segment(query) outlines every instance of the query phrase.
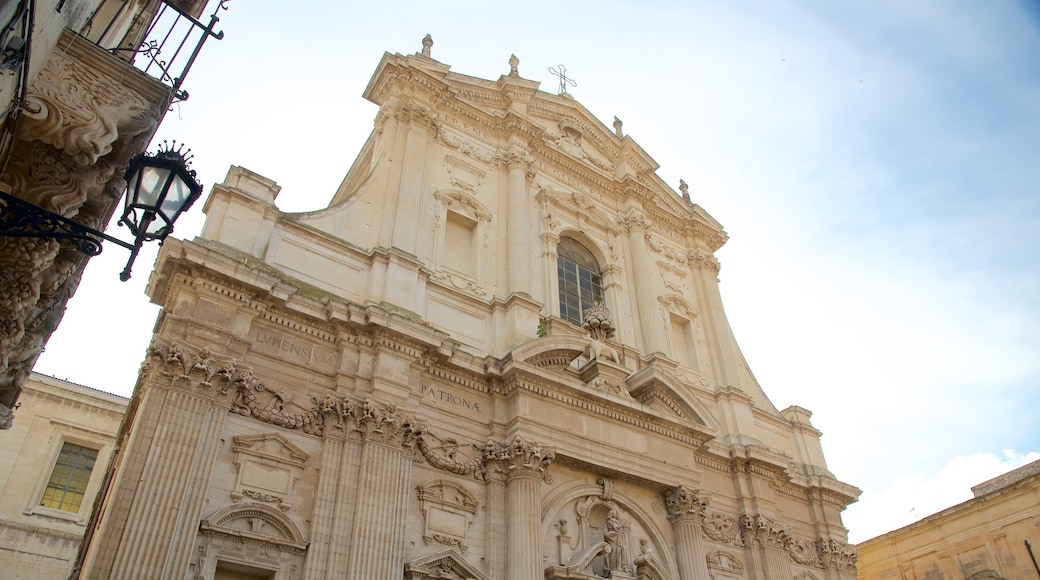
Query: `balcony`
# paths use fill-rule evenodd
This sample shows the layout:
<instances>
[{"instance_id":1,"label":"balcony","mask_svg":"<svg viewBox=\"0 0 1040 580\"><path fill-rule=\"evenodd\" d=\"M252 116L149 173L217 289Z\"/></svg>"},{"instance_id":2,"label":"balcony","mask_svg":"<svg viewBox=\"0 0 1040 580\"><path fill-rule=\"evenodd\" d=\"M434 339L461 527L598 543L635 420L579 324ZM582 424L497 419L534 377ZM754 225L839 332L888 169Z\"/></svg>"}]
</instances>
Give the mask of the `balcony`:
<instances>
[{"instance_id":1,"label":"balcony","mask_svg":"<svg viewBox=\"0 0 1040 580\"><path fill-rule=\"evenodd\" d=\"M67 3L63 0L28 0L0 5L0 105L9 113L0 120L0 190L94 229L105 230L125 188L123 174L130 159L145 150L170 105L187 98L184 80L207 40L223 38L215 29L227 0L218 0L205 24L197 19L206 7L206 0L108 0ZM9 427L21 388L42 348L60 320L66 303L75 291L87 258L68 243L51 239L0 237L0 430Z\"/></svg>"}]
</instances>

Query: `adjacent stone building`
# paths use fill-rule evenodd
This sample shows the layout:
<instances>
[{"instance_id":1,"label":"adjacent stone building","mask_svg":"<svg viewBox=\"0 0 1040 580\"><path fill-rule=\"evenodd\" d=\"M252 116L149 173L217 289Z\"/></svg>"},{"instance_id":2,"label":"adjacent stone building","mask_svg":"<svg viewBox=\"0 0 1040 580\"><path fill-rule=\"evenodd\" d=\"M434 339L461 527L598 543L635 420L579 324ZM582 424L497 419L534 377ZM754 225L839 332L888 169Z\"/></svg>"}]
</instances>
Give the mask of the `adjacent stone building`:
<instances>
[{"instance_id":1,"label":"adjacent stone building","mask_svg":"<svg viewBox=\"0 0 1040 580\"><path fill-rule=\"evenodd\" d=\"M777 411L752 375L733 338L722 307L715 253L728 238L718 223L691 200L684 183L678 194L655 175L657 165L615 121L609 130L568 94L549 94L521 76L514 56L508 73L493 81L458 74L431 57L429 36L419 54L383 56L363 96L380 107L370 136L327 209L290 215L276 209L277 184L238 166L209 195L205 230L193 241L167 240L150 281L149 294L163 309L134 395L114 474L84 566L85 578L468 579L852 579L856 557L839 514L860 492L829 473L809 411L797 406Z\"/></svg>"},{"instance_id":2,"label":"adjacent stone building","mask_svg":"<svg viewBox=\"0 0 1040 580\"><path fill-rule=\"evenodd\" d=\"M70 576L95 500L101 488L127 402L125 398L42 375L32 374L26 384L20 401L18 422L4 435L7 444L0 446L0 576L8 580L62 580Z\"/></svg>"},{"instance_id":3,"label":"adjacent stone building","mask_svg":"<svg viewBox=\"0 0 1040 580\"><path fill-rule=\"evenodd\" d=\"M974 498L922 519L912 524L859 544L858 577L863 580L881 580L895 578L910 580L970 580L993 579L1022 580L1040 577L1036 561L1040 547L1040 460L973 487Z\"/></svg>"},{"instance_id":4,"label":"adjacent stone building","mask_svg":"<svg viewBox=\"0 0 1040 580\"><path fill-rule=\"evenodd\" d=\"M129 160L144 151L170 105L188 96L180 87L199 48L213 33L219 2L207 31L197 20L207 0L47 0L25 1L0 1L0 181L0 192L96 230L105 230L126 186L124 175ZM66 302L74 294L88 257L101 251L98 238L60 241L54 238L0 237L0 430L11 428L19 395L41 351L63 315ZM65 227L35 219L11 203L0 199L0 231L65 232ZM0 436L0 448L8 439Z\"/></svg>"}]
</instances>

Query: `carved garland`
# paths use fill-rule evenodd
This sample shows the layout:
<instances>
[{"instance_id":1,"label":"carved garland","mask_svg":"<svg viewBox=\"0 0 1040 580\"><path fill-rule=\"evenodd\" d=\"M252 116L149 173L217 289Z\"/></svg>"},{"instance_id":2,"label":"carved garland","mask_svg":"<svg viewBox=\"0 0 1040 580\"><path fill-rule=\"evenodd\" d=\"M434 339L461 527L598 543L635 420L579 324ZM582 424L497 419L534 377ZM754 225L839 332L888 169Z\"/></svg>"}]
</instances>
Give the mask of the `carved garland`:
<instances>
[{"instance_id":1,"label":"carved garland","mask_svg":"<svg viewBox=\"0 0 1040 580\"><path fill-rule=\"evenodd\" d=\"M451 438L439 438L413 416L399 411L396 406L371 399L346 398L330 391L322 398L304 395L308 400L302 403L295 400L297 394L291 389L272 389L255 378L251 368L231 360L216 360L207 349L197 350L180 343L170 343L157 337L151 345L143 373L147 381L163 377L171 386L208 395L217 403L227 405L231 412L289 429L296 429L320 437L353 437L416 450L434 467L460 475L472 475L483 482L490 468L509 477L531 475L549 483L552 478L545 472L555 456L555 450L517 436L510 440L499 442L490 438L482 445L472 444L476 457L460 457L458 442ZM289 411L290 404L301 410Z\"/></svg>"}]
</instances>

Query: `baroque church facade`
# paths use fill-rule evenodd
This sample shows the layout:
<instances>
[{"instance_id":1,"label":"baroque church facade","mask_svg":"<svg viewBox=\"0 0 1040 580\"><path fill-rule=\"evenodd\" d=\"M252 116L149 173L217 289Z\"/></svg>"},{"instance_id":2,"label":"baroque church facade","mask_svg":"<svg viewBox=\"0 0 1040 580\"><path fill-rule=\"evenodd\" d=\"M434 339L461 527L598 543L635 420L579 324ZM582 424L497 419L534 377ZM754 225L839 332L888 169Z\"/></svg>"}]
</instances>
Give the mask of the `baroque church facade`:
<instances>
[{"instance_id":1,"label":"baroque church facade","mask_svg":"<svg viewBox=\"0 0 1040 580\"><path fill-rule=\"evenodd\" d=\"M283 214L276 207L277 184L236 166L208 198L204 231L193 241L167 240L147 291L162 308L82 565L83 578L470 579L853 579L856 557L839 514L860 492L829 473L809 412L799 406L777 411L747 368L722 310L715 253L728 238L718 223L689 198L684 184L678 194L655 175L656 162L615 124L611 131L567 94L549 94L519 75L516 57L497 82L466 76L431 58L429 36L421 53L384 55L363 95L379 107L372 133L327 208L309 213Z\"/></svg>"}]
</instances>

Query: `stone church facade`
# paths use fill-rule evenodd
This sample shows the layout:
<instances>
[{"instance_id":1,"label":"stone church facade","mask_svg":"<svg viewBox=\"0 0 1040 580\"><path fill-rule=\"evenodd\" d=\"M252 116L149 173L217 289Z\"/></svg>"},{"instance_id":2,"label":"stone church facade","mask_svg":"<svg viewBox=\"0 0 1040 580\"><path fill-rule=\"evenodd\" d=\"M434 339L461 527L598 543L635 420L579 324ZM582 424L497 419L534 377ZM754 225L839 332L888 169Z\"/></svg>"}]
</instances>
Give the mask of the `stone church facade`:
<instances>
[{"instance_id":1,"label":"stone church facade","mask_svg":"<svg viewBox=\"0 0 1040 580\"><path fill-rule=\"evenodd\" d=\"M372 133L327 209L290 215L276 209L277 184L237 166L211 191L203 233L193 241L167 240L148 288L162 312L131 405L114 470L84 562L84 578L469 579L852 579L856 561L839 514L860 492L829 473L809 412L799 406L777 411L747 368L722 311L715 252L728 237L714 218L656 177L656 162L615 124L609 130L568 94L552 95L519 75L517 59L497 82L466 76L431 58L428 37L420 54L384 56L363 96L379 106Z\"/></svg>"}]
</instances>

